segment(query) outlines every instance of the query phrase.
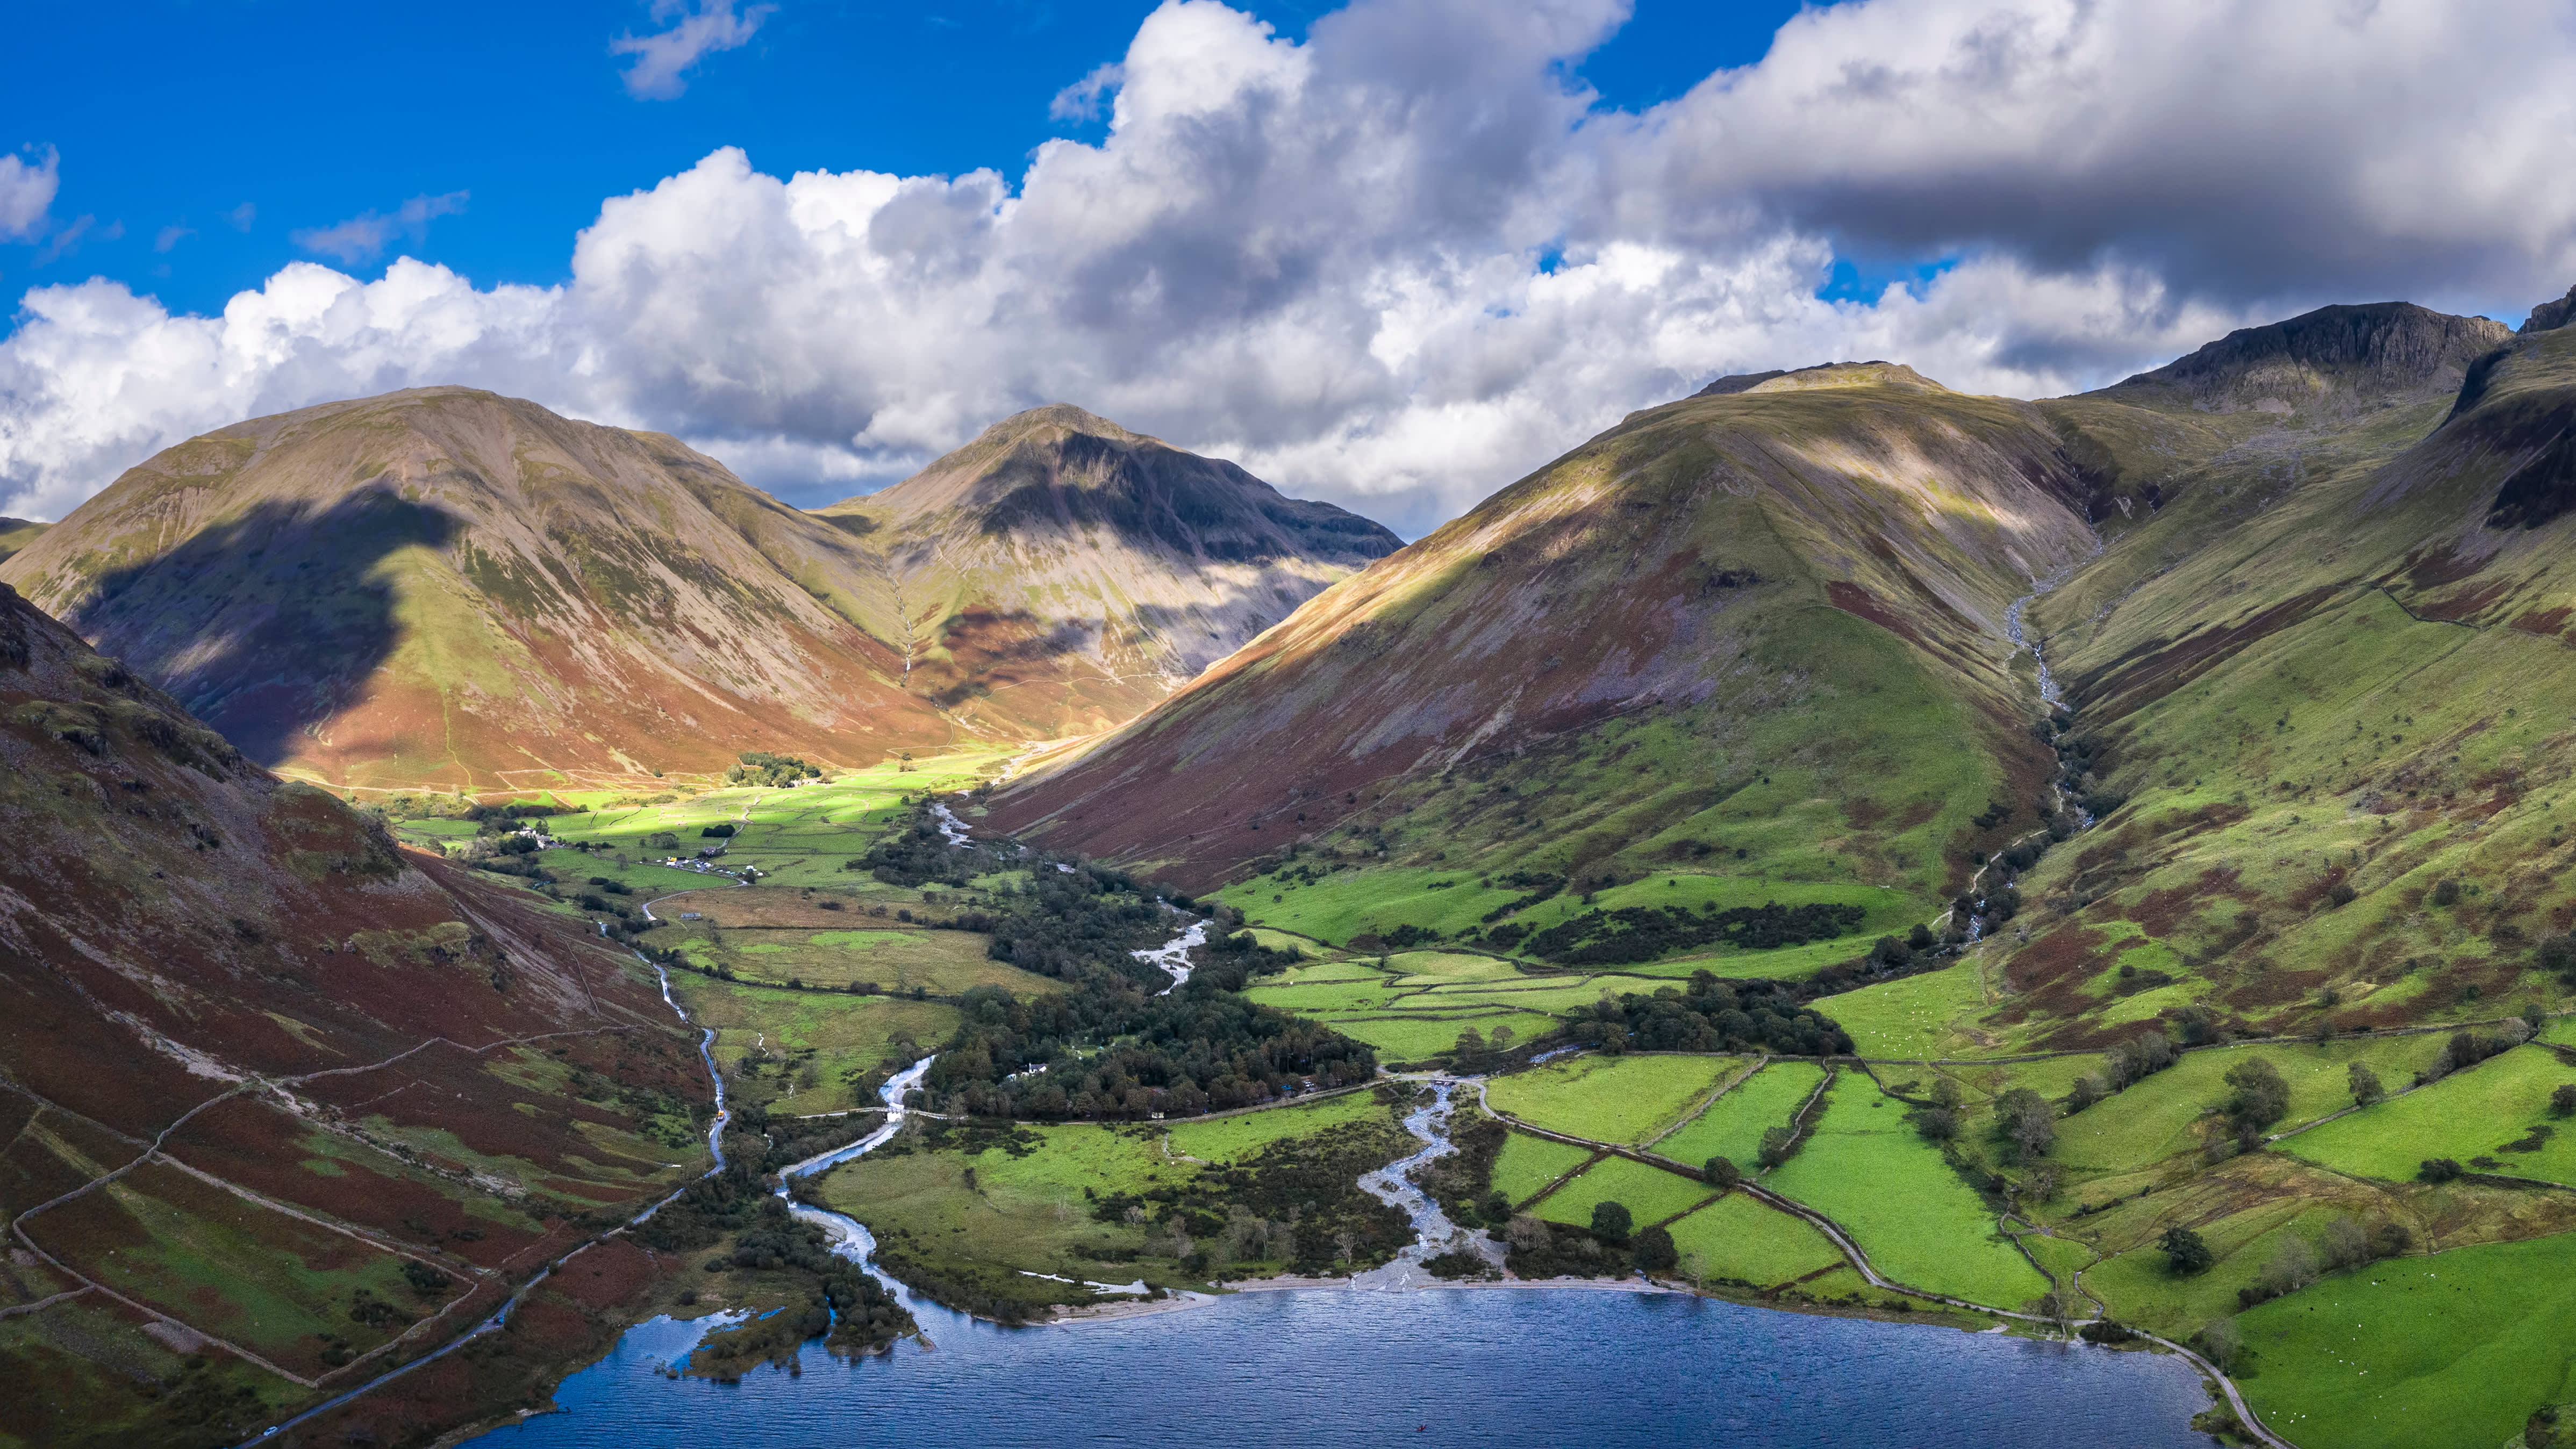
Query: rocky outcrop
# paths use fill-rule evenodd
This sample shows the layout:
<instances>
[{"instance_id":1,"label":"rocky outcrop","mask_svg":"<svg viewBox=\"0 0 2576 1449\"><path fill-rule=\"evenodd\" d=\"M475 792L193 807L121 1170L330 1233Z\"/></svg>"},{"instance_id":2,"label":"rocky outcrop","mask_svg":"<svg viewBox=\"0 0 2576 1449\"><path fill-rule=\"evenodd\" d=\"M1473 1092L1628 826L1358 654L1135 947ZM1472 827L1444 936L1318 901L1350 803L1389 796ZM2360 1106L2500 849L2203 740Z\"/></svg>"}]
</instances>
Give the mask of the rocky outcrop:
<instances>
[{"instance_id":1,"label":"rocky outcrop","mask_svg":"<svg viewBox=\"0 0 2576 1449\"><path fill-rule=\"evenodd\" d=\"M2576 322L2576 287L2571 287L2566 296L2558 300L2541 304L2532 310L2519 332L2523 335L2555 330Z\"/></svg>"},{"instance_id":2,"label":"rocky outcrop","mask_svg":"<svg viewBox=\"0 0 2576 1449\"><path fill-rule=\"evenodd\" d=\"M2127 379L2096 396L2148 405L2183 403L2207 411L2349 415L2392 401L2410 401L2456 393L2473 362L2509 338L2510 330L2489 318L2444 315L2410 303L2328 306L2282 322L2237 331L2165 366Z\"/></svg>"}]
</instances>

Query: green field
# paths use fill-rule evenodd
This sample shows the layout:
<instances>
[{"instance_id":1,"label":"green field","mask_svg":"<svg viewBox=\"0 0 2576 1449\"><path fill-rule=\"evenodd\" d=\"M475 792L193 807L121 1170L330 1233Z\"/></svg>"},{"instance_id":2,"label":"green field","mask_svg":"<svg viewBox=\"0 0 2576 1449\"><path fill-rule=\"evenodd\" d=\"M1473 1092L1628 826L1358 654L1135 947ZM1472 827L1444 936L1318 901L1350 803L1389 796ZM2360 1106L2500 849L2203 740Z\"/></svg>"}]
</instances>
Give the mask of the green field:
<instances>
[{"instance_id":1,"label":"green field","mask_svg":"<svg viewBox=\"0 0 2576 1449\"><path fill-rule=\"evenodd\" d=\"M2576 1299L2564 1290L2576 1277L2576 1236L2565 1235L2386 1261L2335 1277L2242 1314L2238 1321L2256 1369L2242 1386L2265 1423L2308 1449L2360 1449L2402 1444L2412 1449L2492 1449L2518 1434L2531 1411L2576 1397L2567 1345L2576 1339Z\"/></svg>"},{"instance_id":2,"label":"green field","mask_svg":"<svg viewBox=\"0 0 2576 1449\"><path fill-rule=\"evenodd\" d=\"M1473 1028L1488 1035L1497 1027L1508 1027L1518 1039L1526 1041L1545 1034L1558 1024L1552 1017L1488 1009L1467 1009L1451 1013L1398 1016L1309 1012L1334 1030L1375 1047L1388 1063L1419 1062L1451 1052L1462 1030Z\"/></svg>"},{"instance_id":3,"label":"green field","mask_svg":"<svg viewBox=\"0 0 2576 1449\"><path fill-rule=\"evenodd\" d=\"M1487 1099L1493 1107L1542 1128L1599 1141L1634 1145L1669 1125L1741 1063L1737 1058L1656 1055L1618 1056L1583 1055L1494 1078L1487 1084Z\"/></svg>"},{"instance_id":4,"label":"green field","mask_svg":"<svg viewBox=\"0 0 2576 1449\"><path fill-rule=\"evenodd\" d=\"M2238 1290L2255 1282L2264 1267L2293 1235L2312 1242L2337 1211L2290 1198L2274 1199L2212 1221L2194 1219L2189 1223L2219 1257L2218 1263L2200 1273L2187 1276L2173 1274L2168 1258L2150 1242L2085 1269L2083 1285L2106 1305L2115 1317L2174 1337L2187 1337L2209 1322L2239 1311Z\"/></svg>"},{"instance_id":5,"label":"green field","mask_svg":"<svg viewBox=\"0 0 2576 1449\"><path fill-rule=\"evenodd\" d=\"M1646 975L1683 975L1701 965L1725 974L1768 976L1799 975L1861 953L1876 934L1903 931L1929 914L1922 900L1907 892L1852 883L1762 879L1669 871L1596 893L1588 903L1577 893L1563 893L1503 919L1544 929L1589 910L1636 906L1735 907L1840 902L1863 906L1867 914L1860 928L1839 940L1765 951L1718 947L1680 953L1661 962L1625 968ZM1338 945L1407 924L1454 937L1483 928L1483 917L1525 894L1515 889L1478 885L1476 874L1404 867L1353 867L1308 884L1262 876L1219 893L1257 924Z\"/></svg>"},{"instance_id":6,"label":"green field","mask_svg":"<svg viewBox=\"0 0 2576 1449\"><path fill-rule=\"evenodd\" d=\"M2449 1158L2497 1174L2576 1184L2576 1123L2551 1115L2549 1096L2558 1085L2576 1082L2576 1070L2541 1047L2523 1046L2421 1088L2286 1140L2281 1146L2292 1153L2335 1170L2392 1181L2409 1180L2426 1158ZM2504 1145L2544 1135L2536 1151L2514 1151Z\"/></svg>"},{"instance_id":7,"label":"green field","mask_svg":"<svg viewBox=\"0 0 2576 1449\"><path fill-rule=\"evenodd\" d=\"M1175 1153L1221 1163L1244 1157L1284 1137L1307 1135L1344 1122L1385 1119L1387 1110L1368 1089L1348 1092L1319 1102L1240 1113L1231 1117L1171 1124L1167 1136Z\"/></svg>"},{"instance_id":8,"label":"green field","mask_svg":"<svg viewBox=\"0 0 2576 1449\"><path fill-rule=\"evenodd\" d=\"M1877 1058L1928 1058L1978 1055L1978 1045L1964 1027L1989 1006L1979 980L1981 967L1976 961L1964 961L1943 969L1816 1000L1812 1007L1835 1021L1851 1036L1861 1056Z\"/></svg>"},{"instance_id":9,"label":"green field","mask_svg":"<svg viewBox=\"0 0 2576 1449\"><path fill-rule=\"evenodd\" d=\"M1763 1132L1770 1127L1786 1127L1823 1078L1823 1069L1809 1061L1770 1062L1716 1099L1706 1111L1670 1135L1652 1144L1654 1152L1687 1165L1699 1166L1712 1157L1725 1156L1749 1173L1754 1169Z\"/></svg>"},{"instance_id":10,"label":"green field","mask_svg":"<svg viewBox=\"0 0 2576 1449\"><path fill-rule=\"evenodd\" d=\"M2231 1066L2251 1055L2268 1059L2290 1084L2290 1111L2275 1130L2285 1130L2350 1106L2348 1067L2355 1060L2368 1062L2392 1091L2410 1082L2414 1070L2444 1049L2440 1036L2419 1036L2326 1044L2263 1045L2186 1053L2174 1066L2061 1123L2056 1156L2070 1166L2116 1170L2136 1167L2201 1147L2197 1126L2205 1112L2232 1094L2222 1077Z\"/></svg>"},{"instance_id":11,"label":"green field","mask_svg":"<svg viewBox=\"0 0 2576 1449\"><path fill-rule=\"evenodd\" d=\"M1729 1279L1757 1288L1775 1287L1844 1262L1842 1254L1824 1236L1798 1217L1766 1206L1748 1195L1737 1191L1672 1223L1670 1228L1687 1270L1695 1253L1709 1279Z\"/></svg>"},{"instance_id":12,"label":"green field","mask_svg":"<svg viewBox=\"0 0 2576 1449\"><path fill-rule=\"evenodd\" d=\"M1580 1166L1594 1155L1591 1150L1514 1131L1508 1136L1491 1175L1492 1186L1516 1205L1523 1204L1547 1187L1551 1182Z\"/></svg>"},{"instance_id":13,"label":"green field","mask_svg":"<svg viewBox=\"0 0 2576 1449\"><path fill-rule=\"evenodd\" d=\"M1172 1127L1072 1125L1018 1128L1010 1146L994 1136L934 1150L917 1134L823 1174L820 1185L825 1202L867 1224L895 1252L936 1264L952 1279L974 1279L981 1291L1033 1305L1066 1301L1066 1288L1024 1275L1050 1273L1078 1280L1174 1287L1200 1282L1173 1259L1152 1254L1151 1226L1122 1219L1105 1222L1092 1210L1095 1198L1191 1183L1278 1143L1357 1123L1378 1123L1391 1156L1401 1134L1373 1092L1357 1092L1322 1101ZM1276 1260L1246 1260L1221 1266L1236 1273L1277 1272Z\"/></svg>"},{"instance_id":14,"label":"green field","mask_svg":"<svg viewBox=\"0 0 2576 1449\"><path fill-rule=\"evenodd\" d=\"M2015 1307L2047 1291L2048 1283L1997 1230L1995 1216L1934 1148L1923 1142L1905 1122L1902 1105L1879 1096L1865 1078L1847 1072L1835 1083L1820 1128L1799 1154L1764 1179L1767 1187L1822 1211L1848 1231L1881 1274L1909 1286L1999 1307Z\"/></svg>"},{"instance_id":15,"label":"green field","mask_svg":"<svg viewBox=\"0 0 2576 1449\"><path fill-rule=\"evenodd\" d=\"M794 1113L831 1111L875 1105L874 1096L857 1090L850 1078L875 1072L916 1050L934 1049L954 1032L959 1018L955 1008L944 1003L765 989L675 971L670 979L674 996L698 1023L719 1030L713 1050L729 1071L756 1046L786 1066L766 1068L747 1083L736 1073L735 1089L771 1103L775 1111ZM803 1081L808 1064L815 1080L809 1085Z\"/></svg>"},{"instance_id":16,"label":"green field","mask_svg":"<svg viewBox=\"0 0 2576 1449\"><path fill-rule=\"evenodd\" d=\"M1717 1190L1708 1184L1621 1157L1604 1158L1540 1202L1533 1211L1542 1218L1577 1226L1589 1226L1595 1205L1614 1200L1628 1208L1635 1226L1641 1228L1682 1214L1710 1198Z\"/></svg>"}]
</instances>

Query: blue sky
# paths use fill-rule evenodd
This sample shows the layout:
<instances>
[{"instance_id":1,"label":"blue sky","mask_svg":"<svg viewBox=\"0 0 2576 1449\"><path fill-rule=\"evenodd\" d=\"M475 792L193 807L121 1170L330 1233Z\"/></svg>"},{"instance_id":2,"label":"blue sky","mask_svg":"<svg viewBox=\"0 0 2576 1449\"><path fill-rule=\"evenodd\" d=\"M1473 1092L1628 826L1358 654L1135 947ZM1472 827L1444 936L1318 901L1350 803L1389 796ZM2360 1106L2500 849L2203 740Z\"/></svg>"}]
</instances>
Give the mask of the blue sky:
<instances>
[{"instance_id":1,"label":"blue sky","mask_svg":"<svg viewBox=\"0 0 2576 1449\"><path fill-rule=\"evenodd\" d=\"M1124 50L1153 5L1137 1L959 0L925 6L782 0L740 47L704 56L670 100L631 97L611 39L668 29L643 3L456 4L423 7L201 0L191 4L22 6L10 22L16 47L60 63L18 68L0 102L0 147L51 148L60 159L53 238L0 251L0 293L105 274L184 312L213 312L293 259L317 257L361 272L399 252L445 264L481 283L556 284L568 275L574 234L595 219L602 198L646 188L730 144L771 175L818 169L948 175L991 166L1017 182L1034 147L1053 136L1098 140L1106 123L1051 119L1051 98ZM1714 70L1756 62L1796 3L1712 4L1643 0L1630 22L1577 68L1608 105L1635 110L1679 94ZM373 213L398 224L380 253L327 255L292 239ZM1278 0L1249 8L1291 38L1332 5ZM401 227L403 202L460 194L449 210Z\"/></svg>"},{"instance_id":2,"label":"blue sky","mask_svg":"<svg viewBox=\"0 0 2576 1449\"><path fill-rule=\"evenodd\" d=\"M1083 6L1002 0L910 7L845 0L662 0L421 8L202 0L190 4L18 7L0 132L0 514L57 518L159 448L244 418L411 386L460 383L529 398L571 416L674 433L792 503L833 500L900 478L1014 410L1064 400L1419 534L1619 418L1729 373L1886 357L1968 392L2039 398L2101 386L2226 334L2328 303L2402 299L2514 321L2576 280L2576 0L1841 0L1830 6L1641 0L1132 0ZM1057 104L1091 80L1093 108Z\"/></svg>"}]
</instances>

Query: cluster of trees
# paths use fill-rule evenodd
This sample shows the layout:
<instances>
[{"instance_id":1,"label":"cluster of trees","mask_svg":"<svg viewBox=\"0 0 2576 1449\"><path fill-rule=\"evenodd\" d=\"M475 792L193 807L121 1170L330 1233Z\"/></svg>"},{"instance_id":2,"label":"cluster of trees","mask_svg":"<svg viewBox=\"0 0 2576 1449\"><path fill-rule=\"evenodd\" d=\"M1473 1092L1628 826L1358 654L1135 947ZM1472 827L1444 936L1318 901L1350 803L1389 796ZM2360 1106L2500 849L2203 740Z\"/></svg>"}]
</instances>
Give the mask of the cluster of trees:
<instances>
[{"instance_id":1,"label":"cluster of trees","mask_svg":"<svg viewBox=\"0 0 2576 1449\"><path fill-rule=\"evenodd\" d=\"M2149 1032L2123 1041L2106 1053L2103 1070L2078 1079L2071 1090L2066 1112L2071 1116L2172 1065L2179 1055L2173 1041L2161 1032Z\"/></svg>"},{"instance_id":2,"label":"cluster of trees","mask_svg":"<svg viewBox=\"0 0 2576 1449\"><path fill-rule=\"evenodd\" d=\"M1506 1263L1513 1273L1524 1278L1544 1278L1562 1275L1596 1276L1637 1270L1651 1274L1672 1272L1680 1257L1669 1231L1657 1225L1637 1231L1631 1210L1617 1201L1605 1201L1594 1206L1588 1227L1559 1224L1526 1213L1511 1217L1502 1235L1507 1245Z\"/></svg>"},{"instance_id":3,"label":"cluster of trees","mask_svg":"<svg viewBox=\"0 0 2576 1449\"><path fill-rule=\"evenodd\" d=\"M937 884L963 887L976 873L992 868L985 849L977 845L953 846L940 831L935 818L926 809L916 813L909 826L883 836L864 855L846 863L844 869L867 869L878 881L908 889Z\"/></svg>"},{"instance_id":4,"label":"cluster of trees","mask_svg":"<svg viewBox=\"0 0 2576 1449\"><path fill-rule=\"evenodd\" d=\"M1172 1258L1193 1277L1217 1277L1237 1263L1275 1263L1292 1273L1314 1276L1383 1262L1413 1238L1407 1216L1359 1189L1358 1180L1412 1143L1385 1122L1350 1122L1307 1136L1273 1142L1249 1158L1136 1193L1114 1193L1092 1199L1092 1214L1097 1221L1147 1227L1147 1251Z\"/></svg>"},{"instance_id":5,"label":"cluster of trees","mask_svg":"<svg viewBox=\"0 0 2576 1449\"><path fill-rule=\"evenodd\" d=\"M1834 939L1856 930L1867 912L1860 906L1837 903L1816 903L1794 906L1768 902L1760 906L1718 909L1710 902L1695 912L1683 907L1624 907L1606 911L1595 909L1527 937L1523 947L1532 954L1562 965L1605 965L1648 961L1682 950L1723 943L1746 949L1768 949Z\"/></svg>"},{"instance_id":6,"label":"cluster of trees","mask_svg":"<svg viewBox=\"0 0 2576 1449\"><path fill-rule=\"evenodd\" d=\"M957 919L961 928L990 932L989 956L1037 974L1078 982L1097 977L1112 977L1128 986L1159 992L1170 980L1159 968L1134 959L1132 951L1158 946L1173 934L1177 917L1126 873L1093 864L1065 872L1049 866L1036 871L1027 886L997 888L992 894L992 910Z\"/></svg>"},{"instance_id":7,"label":"cluster of trees","mask_svg":"<svg viewBox=\"0 0 2576 1449\"><path fill-rule=\"evenodd\" d=\"M2288 1234L2257 1274L2253 1282L2237 1290L2240 1308L2249 1307L2298 1290L2325 1274L2406 1253L2413 1248L2413 1232L2402 1223L2384 1219L2366 1226L2350 1216L2328 1220L2314 1240Z\"/></svg>"},{"instance_id":8,"label":"cluster of trees","mask_svg":"<svg viewBox=\"0 0 2576 1449\"><path fill-rule=\"evenodd\" d=\"M1693 973L1685 987L1662 986L1651 995L1605 995L1590 1008L1578 1010L1558 1034L1612 1052L1627 1050L1713 1052L1762 1051L1782 1055L1817 1056L1847 1054L1854 1049L1850 1038L1835 1022L1801 1004L1799 986L1780 981L1721 979L1702 969Z\"/></svg>"},{"instance_id":9,"label":"cluster of trees","mask_svg":"<svg viewBox=\"0 0 2576 1449\"><path fill-rule=\"evenodd\" d=\"M1210 985L1229 991L1240 991L1253 977L1281 972L1303 959L1303 952L1294 947L1274 948L1262 945L1250 931L1218 936L1192 952L1193 980L1205 979Z\"/></svg>"},{"instance_id":10,"label":"cluster of trees","mask_svg":"<svg viewBox=\"0 0 2576 1449\"><path fill-rule=\"evenodd\" d=\"M1328 1088L1368 1081L1376 1071L1374 1051L1323 1026L1245 1000L1214 983L1192 982L1168 995L1148 996L1113 978L1093 976L1075 991L1022 1000L1000 987L973 987L959 1001L965 1018L925 1078L924 1089L941 1110L954 1113L1048 1119L1144 1119L1156 1114L1187 1115L1252 1105L1313 1087Z\"/></svg>"},{"instance_id":11,"label":"cluster of trees","mask_svg":"<svg viewBox=\"0 0 2576 1449\"><path fill-rule=\"evenodd\" d=\"M799 780L821 778L822 769L799 757L780 755L762 751L746 751L738 755L739 765L728 770L725 779L729 784L783 787Z\"/></svg>"}]
</instances>

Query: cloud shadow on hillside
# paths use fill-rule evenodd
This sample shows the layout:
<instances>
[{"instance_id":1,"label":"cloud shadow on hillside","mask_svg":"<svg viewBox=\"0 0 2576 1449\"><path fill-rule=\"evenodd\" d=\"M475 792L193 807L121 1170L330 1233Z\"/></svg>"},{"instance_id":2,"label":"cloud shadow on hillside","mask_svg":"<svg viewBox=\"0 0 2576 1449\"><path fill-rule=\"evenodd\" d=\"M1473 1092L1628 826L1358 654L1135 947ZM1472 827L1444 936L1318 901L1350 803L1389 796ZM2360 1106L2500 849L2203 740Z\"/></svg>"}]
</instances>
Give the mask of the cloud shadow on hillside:
<instances>
[{"instance_id":1,"label":"cloud shadow on hillside","mask_svg":"<svg viewBox=\"0 0 2576 1449\"><path fill-rule=\"evenodd\" d=\"M286 502L264 502L233 521L202 530L156 558L101 575L95 593L65 619L104 653L119 656L167 690L252 758L272 766L295 754L300 740L350 704L399 643L394 590L373 574L389 556L416 544L443 550L457 533L458 520L443 511L407 501L382 484L358 490L319 510Z\"/></svg>"}]
</instances>

